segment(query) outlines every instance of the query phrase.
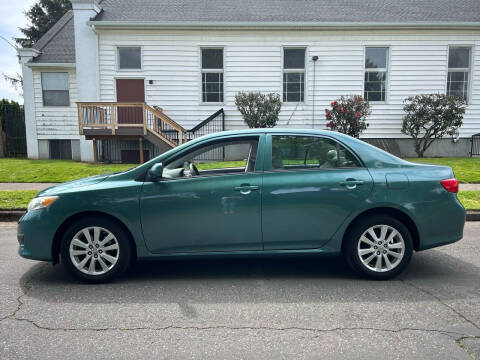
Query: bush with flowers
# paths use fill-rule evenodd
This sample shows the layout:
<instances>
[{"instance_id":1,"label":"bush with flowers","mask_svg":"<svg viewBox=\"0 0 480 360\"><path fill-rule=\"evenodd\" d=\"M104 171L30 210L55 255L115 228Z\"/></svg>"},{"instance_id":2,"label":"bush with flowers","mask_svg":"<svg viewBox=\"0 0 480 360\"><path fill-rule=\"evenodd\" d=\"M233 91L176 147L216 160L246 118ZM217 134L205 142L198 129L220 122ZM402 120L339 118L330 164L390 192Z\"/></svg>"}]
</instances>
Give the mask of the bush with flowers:
<instances>
[{"instance_id":1,"label":"bush with flowers","mask_svg":"<svg viewBox=\"0 0 480 360\"><path fill-rule=\"evenodd\" d=\"M358 138L363 131L366 130L369 125L365 120L371 113L369 102L361 97L360 95L349 95L347 96L342 96L341 98L331 102L331 108L326 108L325 111L326 121L327 119L326 127L332 130L336 131Z\"/></svg>"}]
</instances>

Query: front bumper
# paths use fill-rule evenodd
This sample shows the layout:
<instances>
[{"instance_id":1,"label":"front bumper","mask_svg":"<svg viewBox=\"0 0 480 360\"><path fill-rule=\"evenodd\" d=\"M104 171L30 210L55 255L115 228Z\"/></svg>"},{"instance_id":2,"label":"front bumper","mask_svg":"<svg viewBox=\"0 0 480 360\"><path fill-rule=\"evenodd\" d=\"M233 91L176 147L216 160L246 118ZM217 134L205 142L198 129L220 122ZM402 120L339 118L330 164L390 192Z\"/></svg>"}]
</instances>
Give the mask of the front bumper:
<instances>
[{"instance_id":1,"label":"front bumper","mask_svg":"<svg viewBox=\"0 0 480 360\"><path fill-rule=\"evenodd\" d=\"M44 261L53 261L52 252L52 246L56 231L61 224L61 220L49 213L48 209L40 209L25 213L23 217L20 219L17 228L17 239L19 243L19 255L25 258Z\"/></svg>"}]
</instances>

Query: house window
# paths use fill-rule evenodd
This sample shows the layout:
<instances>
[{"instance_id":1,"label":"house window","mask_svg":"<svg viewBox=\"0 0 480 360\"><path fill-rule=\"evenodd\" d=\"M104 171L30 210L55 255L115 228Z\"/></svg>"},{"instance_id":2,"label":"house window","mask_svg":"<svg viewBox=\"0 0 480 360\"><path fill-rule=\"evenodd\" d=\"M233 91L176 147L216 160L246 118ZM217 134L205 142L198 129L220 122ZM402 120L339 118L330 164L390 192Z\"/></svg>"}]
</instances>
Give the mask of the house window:
<instances>
[{"instance_id":1,"label":"house window","mask_svg":"<svg viewBox=\"0 0 480 360\"><path fill-rule=\"evenodd\" d=\"M224 102L224 90L223 49L219 48L201 48L202 84L202 102Z\"/></svg>"},{"instance_id":2,"label":"house window","mask_svg":"<svg viewBox=\"0 0 480 360\"><path fill-rule=\"evenodd\" d=\"M306 48L284 48L283 65L283 102L304 102L305 84L305 58Z\"/></svg>"},{"instance_id":3,"label":"house window","mask_svg":"<svg viewBox=\"0 0 480 360\"><path fill-rule=\"evenodd\" d=\"M42 72L41 75L42 88L43 106L70 106L69 92L68 73L64 72Z\"/></svg>"},{"instance_id":4,"label":"house window","mask_svg":"<svg viewBox=\"0 0 480 360\"><path fill-rule=\"evenodd\" d=\"M139 70L142 68L141 63L141 47L118 47L118 68L121 70Z\"/></svg>"},{"instance_id":5,"label":"house window","mask_svg":"<svg viewBox=\"0 0 480 360\"><path fill-rule=\"evenodd\" d=\"M470 74L471 52L471 47L461 46L450 46L449 49L448 68L447 87L447 95L452 96L458 96L468 101L468 93Z\"/></svg>"},{"instance_id":6,"label":"house window","mask_svg":"<svg viewBox=\"0 0 480 360\"><path fill-rule=\"evenodd\" d=\"M388 73L388 57L389 47L367 47L365 50L365 65L364 98L369 101L386 102L386 93Z\"/></svg>"}]
</instances>

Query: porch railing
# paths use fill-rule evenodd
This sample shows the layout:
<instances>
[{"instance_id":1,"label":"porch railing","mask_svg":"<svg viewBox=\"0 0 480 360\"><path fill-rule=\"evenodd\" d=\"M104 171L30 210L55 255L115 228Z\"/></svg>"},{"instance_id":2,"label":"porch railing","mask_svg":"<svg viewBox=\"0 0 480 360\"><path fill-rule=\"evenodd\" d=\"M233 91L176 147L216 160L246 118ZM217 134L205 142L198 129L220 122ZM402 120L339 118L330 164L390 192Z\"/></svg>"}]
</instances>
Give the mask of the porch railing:
<instances>
[{"instance_id":1,"label":"porch railing","mask_svg":"<svg viewBox=\"0 0 480 360\"><path fill-rule=\"evenodd\" d=\"M161 109L152 107L144 103L131 103L77 102L78 112L79 133L83 135L85 129L103 129L112 135L116 135L119 129L137 128L142 130L144 135L147 135L149 131L173 147L179 145L188 140L187 135L187 130L163 113Z\"/></svg>"}]
</instances>

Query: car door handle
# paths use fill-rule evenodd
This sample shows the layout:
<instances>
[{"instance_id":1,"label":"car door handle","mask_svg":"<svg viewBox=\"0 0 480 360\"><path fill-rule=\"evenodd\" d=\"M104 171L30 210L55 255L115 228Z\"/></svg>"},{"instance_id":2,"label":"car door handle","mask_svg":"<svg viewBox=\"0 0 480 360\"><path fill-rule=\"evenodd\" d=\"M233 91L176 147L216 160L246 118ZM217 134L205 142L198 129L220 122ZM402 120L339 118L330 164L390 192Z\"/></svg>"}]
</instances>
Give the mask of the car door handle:
<instances>
[{"instance_id":1,"label":"car door handle","mask_svg":"<svg viewBox=\"0 0 480 360\"><path fill-rule=\"evenodd\" d=\"M344 186L349 189L355 189L357 186L365 184L364 183L364 181L360 180L350 179L346 179L346 180L339 183L341 184L339 185Z\"/></svg>"},{"instance_id":2,"label":"car door handle","mask_svg":"<svg viewBox=\"0 0 480 360\"><path fill-rule=\"evenodd\" d=\"M238 186L234 188L236 190L234 191L239 191L243 194L250 194L252 190L253 191L259 190L259 186L252 185L248 185L247 184L239 186Z\"/></svg>"}]
</instances>

